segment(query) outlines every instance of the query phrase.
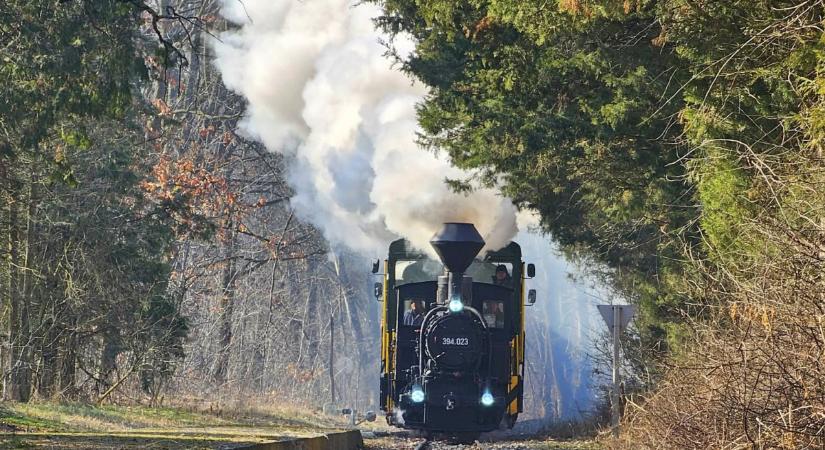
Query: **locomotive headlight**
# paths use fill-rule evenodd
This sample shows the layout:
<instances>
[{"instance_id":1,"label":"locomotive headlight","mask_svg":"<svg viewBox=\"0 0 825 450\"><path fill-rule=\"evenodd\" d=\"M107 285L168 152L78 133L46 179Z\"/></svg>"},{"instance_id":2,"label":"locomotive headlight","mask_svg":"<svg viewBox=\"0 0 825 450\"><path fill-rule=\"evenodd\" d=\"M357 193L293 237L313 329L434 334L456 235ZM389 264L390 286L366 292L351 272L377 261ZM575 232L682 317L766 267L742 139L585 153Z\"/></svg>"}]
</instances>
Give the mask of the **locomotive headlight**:
<instances>
[{"instance_id":1,"label":"locomotive headlight","mask_svg":"<svg viewBox=\"0 0 825 450\"><path fill-rule=\"evenodd\" d=\"M494 397L493 396L489 391L485 391L481 397L481 404L485 406L489 406L493 405L494 401Z\"/></svg>"},{"instance_id":2,"label":"locomotive headlight","mask_svg":"<svg viewBox=\"0 0 825 450\"><path fill-rule=\"evenodd\" d=\"M417 385L415 385L412 389L410 395L411 400L415 403L420 403L424 401L425 397L425 395L421 387Z\"/></svg>"},{"instance_id":3,"label":"locomotive headlight","mask_svg":"<svg viewBox=\"0 0 825 450\"><path fill-rule=\"evenodd\" d=\"M459 297L455 297L449 301L448 307L451 312L456 313L461 312L463 309L463 304Z\"/></svg>"}]
</instances>

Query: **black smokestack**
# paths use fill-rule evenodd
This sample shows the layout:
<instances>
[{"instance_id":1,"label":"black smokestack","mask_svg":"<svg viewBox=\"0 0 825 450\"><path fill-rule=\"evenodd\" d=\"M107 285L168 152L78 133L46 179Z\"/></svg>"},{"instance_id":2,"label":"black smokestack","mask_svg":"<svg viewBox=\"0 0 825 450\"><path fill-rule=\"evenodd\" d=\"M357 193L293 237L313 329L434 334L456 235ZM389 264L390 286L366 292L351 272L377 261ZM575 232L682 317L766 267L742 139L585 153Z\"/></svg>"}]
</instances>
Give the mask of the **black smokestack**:
<instances>
[{"instance_id":1,"label":"black smokestack","mask_svg":"<svg viewBox=\"0 0 825 450\"><path fill-rule=\"evenodd\" d=\"M449 272L462 273L468 268L477 254L485 244L485 242L472 223L445 223L442 229L431 238L430 243Z\"/></svg>"},{"instance_id":2,"label":"black smokestack","mask_svg":"<svg viewBox=\"0 0 825 450\"><path fill-rule=\"evenodd\" d=\"M430 243L437 253L448 272L448 290L446 299L439 299L440 303L455 299L463 301L461 293L462 292L463 274L470 265L478 253L484 246L485 242L472 223L445 223L442 229L431 238Z\"/></svg>"}]
</instances>

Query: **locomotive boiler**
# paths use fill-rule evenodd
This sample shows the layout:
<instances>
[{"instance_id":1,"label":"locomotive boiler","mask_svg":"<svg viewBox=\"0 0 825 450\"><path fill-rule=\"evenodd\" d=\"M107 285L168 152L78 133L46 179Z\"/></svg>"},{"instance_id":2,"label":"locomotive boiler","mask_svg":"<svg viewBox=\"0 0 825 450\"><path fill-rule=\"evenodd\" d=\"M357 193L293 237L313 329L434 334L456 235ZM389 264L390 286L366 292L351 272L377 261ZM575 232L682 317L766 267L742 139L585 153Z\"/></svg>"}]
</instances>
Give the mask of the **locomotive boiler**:
<instances>
[{"instance_id":1,"label":"locomotive boiler","mask_svg":"<svg viewBox=\"0 0 825 450\"><path fill-rule=\"evenodd\" d=\"M482 432L512 427L523 408L525 338L524 327L524 307L535 301L535 291L525 294L523 280L534 276L534 267L523 263L520 248L515 242L477 258L485 243L473 225L465 223L448 223L429 241L440 258L439 262L412 248L405 239L391 243L382 282L376 285L376 294L383 302L380 393L382 410L391 425L422 431L429 435L443 435L460 442L475 440Z\"/></svg>"}]
</instances>

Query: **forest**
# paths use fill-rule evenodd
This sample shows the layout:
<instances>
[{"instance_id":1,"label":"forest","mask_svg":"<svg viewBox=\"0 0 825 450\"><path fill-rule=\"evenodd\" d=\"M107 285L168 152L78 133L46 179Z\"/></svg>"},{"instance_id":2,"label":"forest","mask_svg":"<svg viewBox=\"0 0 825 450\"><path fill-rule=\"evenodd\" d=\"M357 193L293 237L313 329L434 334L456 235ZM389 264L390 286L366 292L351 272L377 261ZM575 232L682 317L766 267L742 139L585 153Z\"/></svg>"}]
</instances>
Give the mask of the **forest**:
<instances>
[{"instance_id":1,"label":"forest","mask_svg":"<svg viewBox=\"0 0 825 450\"><path fill-rule=\"evenodd\" d=\"M327 367L331 334L337 328L340 349L351 359L339 362L340 369L355 375L371 361L361 343L371 338L363 328L369 317L366 260L344 250L331 251L317 230L294 216L281 158L234 132L245 103L226 89L205 55L216 23L219 5L214 1L150 5L141 1L103 1L39 2L19 1L0 5L3 38L2 99L3 293L3 398L23 402L35 399L83 400L91 402L138 401L156 404L176 391L192 397L187 401L234 399L274 392L298 403L329 396ZM354 375L339 383L338 391L356 393L372 383Z\"/></svg>"},{"instance_id":2,"label":"forest","mask_svg":"<svg viewBox=\"0 0 825 450\"><path fill-rule=\"evenodd\" d=\"M633 331L623 338L629 367L623 398L624 445L629 448L818 448L825 444L825 38L825 2L818 0L368 0L357 4L374 8L386 58L425 94L415 105L417 147L406 152L443 153L457 170L441 180L454 193L500 192L522 211L536 212L541 230L565 255L640 308ZM257 106L214 60L222 42L236 43L239 19L227 19L225 10L234 0L11 0L0 3L0 299L0 364L3 400L142 404L279 401L317 407L338 403L374 408L378 313L368 269L375 255L337 241L319 217L306 214L293 150L274 149L244 129Z\"/></svg>"}]
</instances>

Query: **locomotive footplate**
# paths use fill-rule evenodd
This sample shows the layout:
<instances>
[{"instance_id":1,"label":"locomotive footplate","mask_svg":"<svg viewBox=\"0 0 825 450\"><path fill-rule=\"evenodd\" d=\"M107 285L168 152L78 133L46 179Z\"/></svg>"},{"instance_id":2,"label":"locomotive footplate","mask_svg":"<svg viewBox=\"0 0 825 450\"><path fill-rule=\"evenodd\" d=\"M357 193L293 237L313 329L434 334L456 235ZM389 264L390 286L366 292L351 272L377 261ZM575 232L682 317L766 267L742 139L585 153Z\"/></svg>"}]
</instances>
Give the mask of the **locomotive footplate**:
<instances>
[{"instance_id":1,"label":"locomotive footplate","mask_svg":"<svg viewBox=\"0 0 825 450\"><path fill-rule=\"evenodd\" d=\"M426 400L418 404L405 402L403 414L405 426L414 428L423 427L434 432L447 431L453 432L460 431L472 431L483 432L498 429L506 407L506 394L494 388L490 390L495 400L492 405L484 406L479 403L483 392L475 381L448 377L436 379L428 380L425 384Z\"/></svg>"}]
</instances>

